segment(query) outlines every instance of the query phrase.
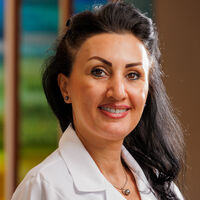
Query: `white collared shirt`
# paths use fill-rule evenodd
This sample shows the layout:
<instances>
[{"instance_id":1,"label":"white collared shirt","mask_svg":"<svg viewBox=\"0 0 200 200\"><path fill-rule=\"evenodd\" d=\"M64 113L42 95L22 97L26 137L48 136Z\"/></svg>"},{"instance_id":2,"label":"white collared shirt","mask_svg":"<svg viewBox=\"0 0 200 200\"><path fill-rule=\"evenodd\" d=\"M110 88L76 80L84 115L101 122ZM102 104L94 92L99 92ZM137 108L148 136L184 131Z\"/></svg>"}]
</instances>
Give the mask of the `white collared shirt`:
<instances>
[{"instance_id":1,"label":"white collared shirt","mask_svg":"<svg viewBox=\"0 0 200 200\"><path fill-rule=\"evenodd\" d=\"M59 144L59 148L55 151L42 162L31 170L29 172L16 190L11 200L125 200L122 194L116 190L108 180L102 174L92 158L83 145L77 136L74 130L70 125L66 130L60 140ZM141 168L124 146L122 148L122 157L132 172L136 180L137 186L142 200L156 200L155 195L150 191L150 186ZM173 188L180 200L184 200L178 189L174 183Z\"/></svg>"}]
</instances>

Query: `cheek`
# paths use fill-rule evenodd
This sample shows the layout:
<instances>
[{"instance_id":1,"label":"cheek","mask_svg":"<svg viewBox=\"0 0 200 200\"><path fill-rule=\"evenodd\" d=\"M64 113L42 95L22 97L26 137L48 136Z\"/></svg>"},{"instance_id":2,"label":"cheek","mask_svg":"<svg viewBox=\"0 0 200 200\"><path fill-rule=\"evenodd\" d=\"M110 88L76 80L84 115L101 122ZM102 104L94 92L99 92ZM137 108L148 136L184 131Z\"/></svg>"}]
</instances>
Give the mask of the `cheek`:
<instances>
[{"instance_id":1,"label":"cheek","mask_svg":"<svg viewBox=\"0 0 200 200\"><path fill-rule=\"evenodd\" d=\"M102 92L102 87L98 87L97 85L92 82L87 80L87 81L82 80L80 81L77 80L76 83L74 81L74 87L72 88L73 92L74 90L72 103L73 105L73 100L77 103L82 106L83 111L84 110L88 110L88 112L91 112L91 109L98 106L99 102L100 102L103 95L102 96L103 90Z\"/></svg>"},{"instance_id":2,"label":"cheek","mask_svg":"<svg viewBox=\"0 0 200 200\"><path fill-rule=\"evenodd\" d=\"M144 104L145 104L148 92L148 85L147 85L143 87L140 87L132 89L130 93L129 92L130 99L131 97L131 102L135 108L138 107L136 108L141 107L143 109Z\"/></svg>"}]
</instances>

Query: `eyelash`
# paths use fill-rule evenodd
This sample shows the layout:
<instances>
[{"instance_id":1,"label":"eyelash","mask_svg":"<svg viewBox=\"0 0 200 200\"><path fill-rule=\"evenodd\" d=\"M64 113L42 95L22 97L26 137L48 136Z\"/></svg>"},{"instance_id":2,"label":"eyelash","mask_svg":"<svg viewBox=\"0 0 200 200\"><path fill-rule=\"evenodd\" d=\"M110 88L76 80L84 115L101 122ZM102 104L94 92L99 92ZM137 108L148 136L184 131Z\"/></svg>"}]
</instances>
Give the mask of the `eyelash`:
<instances>
[{"instance_id":1,"label":"eyelash","mask_svg":"<svg viewBox=\"0 0 200 200\"><path fill-rule=\"evenodd\" d=\"M140 78L140 74L136 72L131 72L126 76L128 77L130 75L134 75L134 77L137 76L136 78L127 78L130 80L138 80Z\"/></svg>"},{"instance_id":2,"label":"eyelash","mask_svg":"<svg viewBox=\"0 0 200 200\"><path fill-rule=\"evenodd\" d=\"M96 77L102 77L108 74L106 74L106 73L103 69L99 68L94 68L93 70L92 68L91 74ZM100 72L105 74L103 76L102 74L100 75L96 74Z\"/></svg>"},{"instance_id":3,"label":"eyelash","mask_svg":"<svg viewBox=\"0 0 200 200\"><path fill-rule=\"evenodd\" d=\"M106 76L107 76L107 74L103 69L99 68L94 68L93 70L92 68L91 74L96 77L99 78ZM140 74L137 72L131 72L125 76L130 80L138 80L140 78ZM132 75L130 76L134 75L134 78L130 78L129 75ZM102 74L97 74L100 73ZM136 75L136 79L135 77Z\"/></svg>"}]
</instances>

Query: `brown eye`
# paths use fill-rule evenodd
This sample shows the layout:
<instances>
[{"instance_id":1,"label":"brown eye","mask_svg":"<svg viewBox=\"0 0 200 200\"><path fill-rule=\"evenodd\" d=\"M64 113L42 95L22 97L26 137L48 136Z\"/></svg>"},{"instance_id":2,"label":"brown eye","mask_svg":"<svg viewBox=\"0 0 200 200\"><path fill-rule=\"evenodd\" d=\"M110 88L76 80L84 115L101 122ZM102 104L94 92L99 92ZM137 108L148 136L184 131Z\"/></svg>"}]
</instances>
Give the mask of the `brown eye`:
<instances>
[{"instance_id":1,"label":"brown eye","mask_svg":"<svg viewBox=\"0 0 200 200\"><path fill-rule=\"evenodd\" d=\"M106 76L106 73L104 72L105 71L99 68L96 68L92 70L91 73L93 75L96 77L102 77Z\"/></svg>"},{"instance_id":2,"label":"brown eye","mask_svg":"<svg viewBox=\"0 0 200 200\"><path fill-rule=\"evenodd\" d=\"M135 80L139 79L140 75L138 74L140 73L132 72L128 74L127 77L129 80Z\"/></svg>"}]
</instances>

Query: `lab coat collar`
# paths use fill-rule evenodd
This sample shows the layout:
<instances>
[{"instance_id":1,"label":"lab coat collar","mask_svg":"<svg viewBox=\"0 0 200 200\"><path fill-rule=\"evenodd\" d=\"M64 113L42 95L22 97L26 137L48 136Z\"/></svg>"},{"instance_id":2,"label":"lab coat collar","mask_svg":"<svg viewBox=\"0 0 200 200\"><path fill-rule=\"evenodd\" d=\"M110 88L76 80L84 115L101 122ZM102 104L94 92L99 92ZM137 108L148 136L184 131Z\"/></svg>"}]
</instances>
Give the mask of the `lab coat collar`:
<instances>
[{"instance_id":1,"label":"lab coat collar","mask_svg":"<svg viewBox=\"0 0 200 200\"><path fill-rule=\"evenodd\" d=\"M114 188L106 179L100 171L96 164L83 145L70 124L64 133L61 138L59 144L59 150L61 155L64 160L71 175L75 185L78 190L84 192L97 192L104 191L110 187ZM137 162L124 146L122 146L122 157L125 162L134 175L140 195L142 200L156 200L149 183L145 176L143 171Z\"/></svg>"},{"instance_id":2,"label":"lab coat collar","mask_svg":"<svg viewBox=\"0 0 200 200\"><path fill-rule=\"evenodd\" d=\"M61 154L61 155L65 162L73 179L74 183L76 187L79 191L88 192L92 191L95 192L102 191L106 189L106 182L104 177L98 168L94 161L89 154L79 139L71 125L69 125L69 126L65 131L60 140L59 145L59 150Z\"/></svg>"},{"instance_id":3,"label":"lab coat collar","mask_svg":"<svg viewBox=\"0 0 200 200\"><path fill-rule=\"evenodd\" d=\"M140 193L141 199L144 200L156 200L156 197L154 195L153 190L148 181L142 169L137 162L124 146L122 146L122 157L125 162L133 174L136 181L137 186Z\"/></svg>"}]
</instances>

